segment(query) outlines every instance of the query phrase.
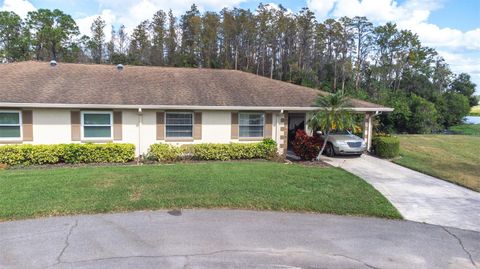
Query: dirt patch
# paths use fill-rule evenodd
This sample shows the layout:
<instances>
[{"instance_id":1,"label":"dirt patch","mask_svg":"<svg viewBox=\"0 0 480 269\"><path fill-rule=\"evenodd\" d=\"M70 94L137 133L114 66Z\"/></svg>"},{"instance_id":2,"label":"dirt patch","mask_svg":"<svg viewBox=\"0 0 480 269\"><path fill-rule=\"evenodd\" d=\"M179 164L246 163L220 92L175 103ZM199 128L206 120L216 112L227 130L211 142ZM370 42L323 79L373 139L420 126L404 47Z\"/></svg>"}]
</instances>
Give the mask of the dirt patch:
<instances>
[{"instance_id":1,"label":"dirt patch","mask_svg":"<svg viewBox=\"0 0 480 269\"><path fill-rule=\"evenodd\" d=\"M305 166L323 167L325 168L329 167L333 167L331 165L325 162L320 160L321 161L291 161L291 163L297 164Z\"/></svg>"},{"instance_id":2,"label":"dirt patch","mask_svg":"<svg viewBox=\"0 0 480 269\"><path fill-rule=\"evenodd\" d=\"M138 189L135 189L130 195L129 200L132 201L137 201L141 199L142 197L142 191Z\"/></svg>"},{"instance_id":3,"label":"dirt patch","mask_svg":"<svg viewBox=\"0 0 480 269\"><path fill-rule=\"evenodd\" d=\"M96 188L105 189L112 187L114 184L113 185L113 180L111 179L104 179L106 180L101 180L97 181L94 185Z\"/></svg>"},{"instance_id":4,"label":"dirt patch","mask_svg":"<svg viewBox=\"0 0 480 269\"><path fill-rule=\"evenodd\" d=\"M54 164L34 165L26 166L22 165L10 166L0 166L0 170L4 169L7 170L18 170L41 169L68 168L98 167L128 166L138 166L137 162L134 161L126 163L90 163L72 164L60 163ZM178 164L204 164L217 162L221 163L230 162L240 162L238 163L247 162L283 162L286 160L282 158L274 158L270 159L236 159L224 161L218 160L184 160L172 162L167 162L145 161L140 163L140 165L153 165Z\"/></svg>"}]
</instances>

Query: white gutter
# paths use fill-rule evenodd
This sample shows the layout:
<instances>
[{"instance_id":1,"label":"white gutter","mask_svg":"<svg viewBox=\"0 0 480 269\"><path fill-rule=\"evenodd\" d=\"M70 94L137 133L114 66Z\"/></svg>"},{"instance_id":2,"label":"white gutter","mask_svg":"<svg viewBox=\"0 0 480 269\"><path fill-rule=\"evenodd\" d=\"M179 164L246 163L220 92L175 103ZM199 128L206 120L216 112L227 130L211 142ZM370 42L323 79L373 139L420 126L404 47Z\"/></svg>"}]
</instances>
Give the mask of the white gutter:
<instances>
[{"instance_id":1,"label":"white gutter","mask_svg":"<svg viewBox=\"0 0 480 269\"><path fill-rule=\"evenodd\" d=\"M138 148L137 165L140 165L140 160L142 153L142 148L141 150L142 142L141 138L142 134L142 130L143 116L142 109L140 108L138 108Z\"/></svg>"},{"instance_id":2,"label":"white gutter","mask_svg":"<svg viewBox=\"0 0 480 269\"><path fill-rule=\"evenodd\" d=\"M277 107L261 106L201 106L179 105L125 105L103 104L71 104L49 103L14 103L0 102L0 107L25 108L77 108L100 109L132 109L139 110L137 109L174 110L233 110L246 111L253 110L280 111L284 110L291 111L314 111L326 108L312 107L283 107L275 106ZM344 109L356 112L390 112L394 109L385 107L368 108L356 107L347 107Z\"/></svg>"}]
</instances>

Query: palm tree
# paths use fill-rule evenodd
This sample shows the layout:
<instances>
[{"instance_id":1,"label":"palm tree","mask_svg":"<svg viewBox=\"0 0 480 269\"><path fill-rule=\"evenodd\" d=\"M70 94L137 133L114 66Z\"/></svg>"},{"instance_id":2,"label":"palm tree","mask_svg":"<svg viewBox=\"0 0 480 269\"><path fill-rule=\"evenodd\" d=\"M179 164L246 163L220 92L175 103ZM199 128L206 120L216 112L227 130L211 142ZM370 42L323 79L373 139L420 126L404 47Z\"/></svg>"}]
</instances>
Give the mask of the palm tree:
<instances>
[{"instance_id":1,"label":"palm tree","mask_svg":"<svg viewBox=\"0 0 480 269\"><path fill-rule=\"evenodd\" d=\"M348 99L342 90L332 94L319 96L316 101L316 105L320 108L308 121L308 126L314 131L322 130L325 135L324 138L324 142L320 151L316 159L319 160L327 144L326 141L327 141L332 130L341 130L354 128L354 120L351 111L346 109Z\"/></svg>"}]
</instances>

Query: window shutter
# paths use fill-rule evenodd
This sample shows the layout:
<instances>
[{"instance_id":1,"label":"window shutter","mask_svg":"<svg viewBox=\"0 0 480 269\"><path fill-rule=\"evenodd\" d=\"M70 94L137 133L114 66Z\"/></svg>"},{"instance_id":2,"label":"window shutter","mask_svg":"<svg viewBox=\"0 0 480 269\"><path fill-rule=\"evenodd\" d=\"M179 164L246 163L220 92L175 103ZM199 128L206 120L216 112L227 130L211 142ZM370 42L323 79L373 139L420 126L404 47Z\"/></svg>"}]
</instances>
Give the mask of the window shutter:
<instances>
[{"instance_id":1,"label":"window shutter","mask_svg":"<svg viewBox=\"0 0 480 269\"><path fill-rule=\"evenodd\" d=\"M159 140L164 140L165 130L165 125L164 121L165 117L165 113L163 112L157 112L156 115L156 139Z\"/></svg>"},{"instance_id":2,"label":"window shutter","mask_svg":"<svg viewBox=\"0 0 480 269\"><path fill-rule=\"evenodd\" d=\"M113 136L114 140L122 140L122 111L114 111L113 114Z\"/></svg>"},{"instance_id":3,"label":"window shutter","mask_svg":"<svg viewBox=\"0 0 480 269\"><path fill-rule=\"evenodd\" d=\"M71 111L71 140L74 141L79 141L81 140L81 136L80 127L81 129L80 122L80 111Z\"/></svg>"},{"instance_id":4,"label":"window shutter","mask_svg":"<svg viewBox=\"0 0 480 269\"><path fill-rule=\"evenodd\" d=\"M202 138L202 113L200 112L195 112L194 115L194 123L193 138L196 140L201 140Z\"/></svg>"},{"instance_id":5,"label":"window shutter","mask_svg":"<svg viewBox=\"0 0 480 269\"><path fill-rule=\"evenodd\" d=\"M31 110L26 110L22 111L22 121L23 137L23 141L33 141L33 114Z\"/></svg>"},{"instance_id":6,"label":"window shutter","mask_svg":"<svg viewBox=\"0 0 480 269\"><path fill-rule=\"evenodd\" d=\"M238 118L238 112L232 112L231 115L231 139L238 139L239 135Z\"/></svg>"},{"instance_id":7,"label":"window shutter","mask_svg":"<svg viewBox=\"0 0 480 269\"><path fill-rule=\"evenodd\" d=\"M265 133L264 137L267 138L272 138L272 113L266 113L265 116Z\"/></svg>"}]
</instances>

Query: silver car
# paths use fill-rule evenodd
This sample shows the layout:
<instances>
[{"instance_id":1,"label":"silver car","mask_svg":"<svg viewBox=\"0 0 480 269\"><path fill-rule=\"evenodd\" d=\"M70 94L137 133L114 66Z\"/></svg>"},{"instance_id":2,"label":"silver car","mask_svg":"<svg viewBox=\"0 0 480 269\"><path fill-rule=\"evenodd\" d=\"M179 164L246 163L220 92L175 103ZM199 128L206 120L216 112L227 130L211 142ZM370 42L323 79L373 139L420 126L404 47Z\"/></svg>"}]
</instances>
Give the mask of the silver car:
<instances>
[{"instance_id":1,"label":"silver car","mask_svg":"<svg viewBox=\"0 0 480 269\"><path fill-rule=\"evenodd\" d=\"M366 149L366 144L363 139L353 134L348 131L334 131L329 134L326 147L323 153L328 156L343 155L360 155L364 153ZM325 138L325 135L321 135L322 138Z\"/></svg>"}]
</instances>

